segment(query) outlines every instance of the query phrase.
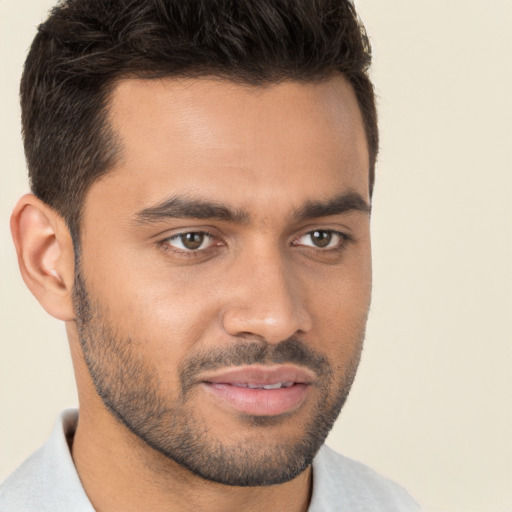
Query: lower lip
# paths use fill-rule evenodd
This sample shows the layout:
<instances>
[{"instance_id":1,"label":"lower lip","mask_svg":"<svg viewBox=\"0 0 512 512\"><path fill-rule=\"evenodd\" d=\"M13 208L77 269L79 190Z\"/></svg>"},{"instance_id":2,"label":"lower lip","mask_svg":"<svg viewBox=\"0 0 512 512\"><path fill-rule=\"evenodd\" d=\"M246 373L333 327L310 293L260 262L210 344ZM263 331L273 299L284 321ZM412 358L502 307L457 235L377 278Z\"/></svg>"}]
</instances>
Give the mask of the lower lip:
<instances>
[{"instance_id":1,"label":"lower lip","mask_svg":"<svg viewBox=\"0 0 512 512\"><path fill-rule=\"evenodd\" d=\"M296 384L287 388L272 389L268 390L264 389L254 389L234 386L229 384L221 384L204 382L203 387L220 401L228 406L248 415L268 416L272 416L290 412L296 409L302 404L306 397L308 392L309 386L305 384Z\"/></svg>"}]
</instances>

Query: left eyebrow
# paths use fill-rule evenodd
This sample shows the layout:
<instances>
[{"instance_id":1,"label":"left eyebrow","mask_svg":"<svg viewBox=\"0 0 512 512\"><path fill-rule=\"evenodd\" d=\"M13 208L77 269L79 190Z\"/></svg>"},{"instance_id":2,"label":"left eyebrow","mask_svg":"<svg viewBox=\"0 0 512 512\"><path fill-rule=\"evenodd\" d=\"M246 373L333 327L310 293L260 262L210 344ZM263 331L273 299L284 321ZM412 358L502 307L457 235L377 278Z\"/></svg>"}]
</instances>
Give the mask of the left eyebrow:
<instances>
[{"instance_id":1,"label":"left eyebrow","mask_svg":"<svg viewBox=\"0 0 512 512\"><path fill-rule=\"evenodd\" d=\"M371 207L359 193L351 191L342 194L324 202L320 201L307 201L295 212L293 217L298 221L302 221L321 217L338 215L354 211L358 211L367 214L371 214Z\"/></svg>"}]
</instances>

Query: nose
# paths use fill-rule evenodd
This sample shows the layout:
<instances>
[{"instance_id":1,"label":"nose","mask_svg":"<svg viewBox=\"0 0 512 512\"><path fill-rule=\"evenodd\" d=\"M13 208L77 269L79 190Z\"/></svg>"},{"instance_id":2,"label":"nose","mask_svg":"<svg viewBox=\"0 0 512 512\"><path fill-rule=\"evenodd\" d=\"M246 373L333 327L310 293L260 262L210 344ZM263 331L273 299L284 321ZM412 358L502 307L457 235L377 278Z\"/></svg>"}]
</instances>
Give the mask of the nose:
<instances>
[{"instance_id":1,"label":"nose","mask_svg":"<svg viewBox=\"0 0 512 512\"><path fill-rule=\"evenodd\" d=\"M292 266L283 261L282 255L276 250L271 253L254 255L238 265L237 271L231 273L232 279L228 280L229 299L223 312L223 328L228 334L238 337L250 337L263 339L270 343L277 343L295 335L302 334L310 330L312 322L306 307L306 298L299 281L293 272Z\"/></svg>"}]
</instances>

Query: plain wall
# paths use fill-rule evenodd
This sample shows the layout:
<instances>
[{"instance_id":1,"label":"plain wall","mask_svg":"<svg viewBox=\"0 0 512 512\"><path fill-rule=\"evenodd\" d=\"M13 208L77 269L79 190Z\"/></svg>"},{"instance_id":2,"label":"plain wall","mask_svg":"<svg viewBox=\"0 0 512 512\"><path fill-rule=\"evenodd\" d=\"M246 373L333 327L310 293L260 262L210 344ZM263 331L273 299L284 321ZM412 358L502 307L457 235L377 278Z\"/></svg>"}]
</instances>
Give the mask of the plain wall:
<instances>
[{"instance_id":1,"label":"plain wall","mask_svg":"<svg viewBox=\"0 0 512 512\"><path fill-rule=\"evenodd\" d=\"M348 402L329 439L330 445L403 484L429 512L512 512L512 200L512 4L511 0L355 0L375 46L373 75L378 92L382 139L373 212L374 259L374 295L362 365ZM9 214L18 197L28 189L21 141L17 93L22 64L36 27L54 0L0 0L0 141L0 481L45 440L59 411L77 401L64 327L46 314L26 289L19 274L8 226Z\"/></svg>"}]
</instances>

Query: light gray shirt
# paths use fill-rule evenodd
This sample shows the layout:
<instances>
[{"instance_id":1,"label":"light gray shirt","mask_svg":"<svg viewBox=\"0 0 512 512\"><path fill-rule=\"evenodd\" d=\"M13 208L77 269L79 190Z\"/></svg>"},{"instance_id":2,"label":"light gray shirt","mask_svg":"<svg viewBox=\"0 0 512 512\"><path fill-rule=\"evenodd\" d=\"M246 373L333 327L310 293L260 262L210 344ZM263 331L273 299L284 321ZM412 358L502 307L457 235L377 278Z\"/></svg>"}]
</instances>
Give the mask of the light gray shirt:
<instances>
[{"instance_id":1,"label":"light gray shirt","mask_svg":"<svg viewBox=\"0 0 512 512\"><path fill-rule=\"evenodd\" d=\"M21 465L0 487L0 512L95 512L82 486L69 450L68 439L74 435L78 418L78 410L67 410L61 414L47 442ZM420 509L403 488L379 475L368 467L338 454L324 445L315 458L313 464L313 490L311 503L308 512L418 512Z\"/></svg>"}]
</instances>

